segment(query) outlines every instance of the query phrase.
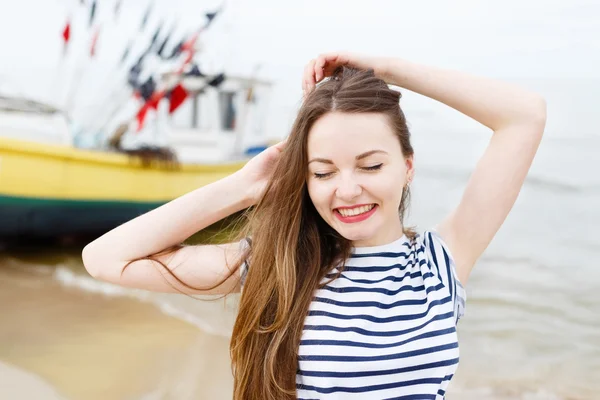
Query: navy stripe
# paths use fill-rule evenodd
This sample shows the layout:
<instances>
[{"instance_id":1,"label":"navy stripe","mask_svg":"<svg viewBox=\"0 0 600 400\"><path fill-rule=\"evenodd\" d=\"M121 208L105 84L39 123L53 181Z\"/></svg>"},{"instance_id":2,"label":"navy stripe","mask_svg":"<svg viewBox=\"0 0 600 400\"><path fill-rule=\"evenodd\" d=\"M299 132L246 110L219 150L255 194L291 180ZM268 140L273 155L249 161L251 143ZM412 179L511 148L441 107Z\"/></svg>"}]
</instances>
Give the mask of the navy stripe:
<instances>
[{"instance_id":1,"label":"navy stripe","mask_svg":"<svg viewBox=\"0 0 600 400\"><path fill-rule=\"evenodd\" d=\"M363 254L359 253L350 254L350 258L356 259L373 257L380 258L409 258L409 256L415 253L415 251L419 252L419 249L411 249L411 252L388 252L366 253Z\"/></svg>"},{"instance_id":2,"label":"navy stripe","mask_svg":"<svg viewBox=\"0 0 600 400\"><path fill-rule=\"evenodd\" d=\"M346 315L320 310L312 310L307 314L310 316L323 316L340 320L360 319L378 323L384 323L404 321L418 319L422 318L428 315L430 310L435 306L442 305L448 301L443 302L439 300L434 300L429 303L426 310L420 313L412 314L403 314L390 317L376 317L371 315L365 314Z\"/></svg>"},{"instance_id":3,"label":"navy stripe","mask_svg":"<svg viewBox=\"0 0 600 400\"><path fill-rule=\"evenodd\" d=\"M297 372L299 375L326 378L352 378L387 375L397 374L429 369L444 367L458 364L460 358L453 358L453 359L405 367L392 369L375 371L340 372L326 371L304 371L300 370Z\"/></svg>"},{"instance_id":4,"label":"navy stripe","mask_svg":"<svg viewBox=\"0 0 600 400\"><path fill-rule=\"evenodd\" d=\"M376 280L360 279L354 279L347 276L342 273L340 276L340 278L356 283L369 284L374 284L387 281L400 282L409 277L413 280L422 276L423 280L435 276L429 272L422 274L420 269L415 272L408 271L404 275L400 276L387 276L381 279ZM336 273L333 273L326 275L326 278L333 278L338 275Z\"/></svg>"},{"instance_id":5,"label":"navy stripe","mask_svg":"<svg viewBox=\"0 0 600 400\"><path fill-rule=\"evenodd\" d=\"M432 291L437 291L444 288L444 286L441 282L439 285L427 287L426 290L424 285L414 286L407 285L403 286L396 290L392 290L383 288L373 288L351 287L344 287L338 288L327 285L320 289L327 290L332 292L341 293L354 293L361 292L380 293L385 294L389 296L394 296L402 292L408 291L417 292L424 291L428 294Z\"/></svg>"},{"instance_id":6,"label":"navy stripe","mask_svg":"<svg viewBox=\"0 0 600 400\"><path fill-rule=\"evenodd\" d=\"M361 266L345 265L342 270L342 272L385 272L395 270L402 270L406 269L406 266L401 264L393 264L388 266ZM428 262L425 260L420 260L417 264L419 266L423 266Z\"/></svg>"},{"instance_id":7,"label":"navy stripe","mask_svg":"<svg viewBox=\"0 0 600 400\"><path fill-rule=\"evenodd\" d=\"M412 395L409 395L391 398L387 398L383 400L434 400L436 399L436 395L430 394L416 394Z\"/></svg>"},{"instance_id":8,"label":"navy stripe","mask_svg":"<svg viewBox=\"0 0 600 400\"><path fill-rule=\"evenodd\" d=\"M308 330L323 331L350 332L354 332L367 336L380 336L384 337L391 336L397 336L413 332L421 329L430 323L435 321L453 318L455 313L449 311L448 313L437 315L426 322L418 326L403 330L395 331L372 331L354 327L340 327L329 325L305 325L304 329Z\"/></svg>"},{"instance_id":9,"label":"navy stripe","mask_svg":"<svg viewBox=\"0 0 600 400\"><path fill-rule=\"evenodd\" d=\"M423 305L427 303L427 298L422 299L408 300L403 300L395 302L391 304L385 304L377 302L364 301L358 302L346 302L336 301L318 297L314 297L313 301L328 304L336 305L353 308L364 307L375 307L383 309L399 308L404 306ZM451 301L451 298L448 296L439 300L433 300L439 302L439 304L445 304Z\"/></svg>"},{"instance_id":10,"label":"navy stripe","mask_svg":"<svg viewBox=\"0 0 600 400\"><path fill-rule=\"evenodd\" d=\"M414 350L400 353L371 356L348 356L326 355L305 355L299 356L299 360L304 361L316 361L339 362L362 362L377 361L401 359L448 350L458 348L458 342L453 342L447 344Z\"/></svg>"},{"instance_id":11,"label":"navy stripe","mask_svg":"<svg viewBox=\"0 0 600 400\"><path fill-rule=\"evenodd\" d=\"M436 254L433 241L431 235L431 233L428 233L427 236L427 241L429 246L431 257L432 255L434 265L437 267L438 265Z\"/></svg>"},{"instance_id":12,"label":"navy stripe","mask_svg":"<svg viewBox=\"0 0 600 400\"><path fill-rule=\"evenodd\" d=\"M374 247L365 254L351 254L349 260L332 268L320 283L307 313L297 357L296 385L298 399L318 398L322 399L354 396L381 399L386 394L391 399L405 400L442 399L459 361L456 320L464 307L464 288L459 286L450 251L433 229L397 246Z\"/></svg>"},{"instance_id":13,"label":"navy stripe","mask_svg":"<svg viewBox=\"0 0 600 400\"><path fill-rule=\"evenodd\" d=\"M328 346L345 346L365 348L389 348L404 345L418 340L440 336L453 333L457 330L454 328L448 328L424 333L412 338L397 342L379 344L341 340L320 340L318 339L302 340L299 345Z\"/></svg>"},{"instance_id":14,"label":"navy stripe","mask_svg":"<svg viewBox=\"0 0 600 400\"><path fill-rule=\"evenodd\" d=\"M390 383L366 386L358 387L349 387L337 386L325 388L300 384L297 384L297 388L302 389L315 391L319 393L332 393L336 392L359 393L370 391L390 389L394 388L427 384L432 384L439 385L445 378L436 378L424 378L407 381L395 382Z\"/></svg>"},{"instance_id":15,"label":"navy stripe","mask_svg":"<svg viewBox=\"0 0 600 400\"><path fill-rule=\"evenodd\" d=\"M312 301L322 303L329 304L346 307L375 307L381 309L389 309L402 306L419 305L426 304L428 298L424 297L423 299L415 299L401 300L391 303L382 303L374 301L359 301L351 302L341 301L320 297L314 297ZM443 299L446 302L451 299L448 297Z\"/></svg>"},{"instance_id":16,"label":"navy stripe","mask_svg":"<svg viewBox=\"0 0 600 400\"><path fill-rule=\"evenodd\" d=\"M448 255L445 249L442 246L442 250L444 257L445 263L447 271L447 275L449 284L448 285L451 297L454 299L454 284L455 286L454 277L451 268L450 260Z\"/></svg>"}]
</instances>

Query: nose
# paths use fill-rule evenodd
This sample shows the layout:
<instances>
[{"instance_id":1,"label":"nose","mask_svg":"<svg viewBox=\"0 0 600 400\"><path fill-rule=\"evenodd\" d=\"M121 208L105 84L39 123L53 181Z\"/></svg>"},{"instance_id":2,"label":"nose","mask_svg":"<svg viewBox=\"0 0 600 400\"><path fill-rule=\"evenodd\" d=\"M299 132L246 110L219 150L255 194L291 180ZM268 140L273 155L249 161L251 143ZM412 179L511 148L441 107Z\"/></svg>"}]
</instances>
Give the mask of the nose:
<instances>
[{"instance_id":1,"label":"nose","mask_svg":"<svg viewBox=\"0 0 600 400\"><path fill-rule=\"evenodd\" d=\"M362 188L357 182L350 174L345 176L341 176L335 193L338 198L346 202L350 202L357 197L362 193Z\"/></svg>"}]
</instances>

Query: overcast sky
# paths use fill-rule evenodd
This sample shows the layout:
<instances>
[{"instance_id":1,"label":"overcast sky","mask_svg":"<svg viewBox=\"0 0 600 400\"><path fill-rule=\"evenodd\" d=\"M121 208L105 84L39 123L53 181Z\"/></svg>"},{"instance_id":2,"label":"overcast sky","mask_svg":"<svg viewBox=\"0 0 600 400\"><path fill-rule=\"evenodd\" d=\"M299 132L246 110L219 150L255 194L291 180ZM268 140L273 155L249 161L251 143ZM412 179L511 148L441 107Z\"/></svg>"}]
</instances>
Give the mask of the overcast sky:
<instances>
[{"instance_id":1,"label":"overcast sky","mask_svg":"<svg viewBox=\"0 0 600 400\"><path fill-rule=\"evenodd\" d=\"M400 56L419 61L457 67L505 76L600 77L600 0L489 0L439 0L417 1L391 0L314 0L292 1L270 0L228 0L223 16L215 23L215 32L229 35L222 45L239 68L252 68L251 63L262 61L267 67L278 66L300 69L307 59L321 52L337 49ZM75 22L85 26L87 10L78 6L79 0L21 0L0 2L0 39L3 63L1 69L4 74L34 59L39 67L54 68L57 63L61 47L60 31L68 15L73 14ZM115 0L98 0L98 21L104 21L99 46L104 52L120 53L112 50L121 47L138 27L141 16L151 0L124 0L118 25L110 17ZM149 23L150 28L163 18L168 24L176 21L182 32L203 19L203 12L216 8L221 2L213 0L154 0L155 7Z\"/></svg>"},{"instance_id":2,"label":"overcast sky","mask_svg":"<svg viewBox=\"0 0 600 400\"><path fill-rule=\"evenodd\" d=\"M305 63L319 53L338 49L373 54L402 57L412 60L497 77L536 80L534 79L600 80L600 0L429 0L425 1L383 0L302 0L228 0L224 12L205 35L207 68L217 70L223 65L230 71L251 73L256 64L262 64L259 76L277 80L279 93L284 92L290 105L301 96L300 76ZM85 57L91 32L87 27L88 9L79 5L79 0L3 0L0 5L0 91L11 89L25 94L48 98L57 92L57 83L74 76L73 65L89 65L85 79L101 83L119 75L115 67L129 39L136 38L137 50L142 49L160 21L164 20L167 27L175 26L177 36L191 31L205 22L204 12L216 9L222 2L214 0L156 0L145 34L138 34L141 17L152 0L123 0L120 18L115 21L111 14L116 0L98 0L97 22L102 24L97 57L91 64ZM69 55L63 61L61 31L69 14L73 22L73 38ZM583 106L591 107L587 98Z\"/></svg>"}]
</instances>

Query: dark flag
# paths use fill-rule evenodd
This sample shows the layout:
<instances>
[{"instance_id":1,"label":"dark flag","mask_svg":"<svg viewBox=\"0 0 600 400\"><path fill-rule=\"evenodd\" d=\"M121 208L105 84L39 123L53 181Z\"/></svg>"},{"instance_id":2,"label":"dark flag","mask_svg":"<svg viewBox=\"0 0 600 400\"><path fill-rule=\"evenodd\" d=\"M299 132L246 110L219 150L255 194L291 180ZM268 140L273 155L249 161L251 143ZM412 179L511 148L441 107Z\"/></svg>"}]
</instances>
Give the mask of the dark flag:
<instances>
[{"instance_id":1,"label":"dark flag","mask_svg":"<svg viewBox=\"0 0 600 400\"><path fill-rule=\"evenodd\" d=\"M157 55L162 58L166 58L164 52L165 54L165 49L167 44L171 38L173 34L175 29L175 25L173 25L173 26L157 49Z\"/></svg>"},{"instance_id":2,"label":"dark flag","mask_svg":"<svg viewBox=\"0 0 600 400\"><path fill-rule=\"evenodd\" d=\"M181 40L172 50L171 55L167 58L170 59L176 58L180 54L181 54L183 48L184 42L184 40Z\"/></svg>"},{"instance_id":3,"label":"dark flag","mask_svg":"<svg viewBox=\"0 0 600 400\"><path fill-rule=\"evenodd\" d=\"M184 74L187 76L198 77L203 77L205 76L200 70L197 64L194 64L190 70Z\"/></svg>"},{"instance_id":4,"label":"dark flag","mask_svg":"<svg viewBox=\"0 0 600 400\"><path fill-rule=\"evenodd\" d=\"M156 88L156 83L152 76L150 76L145 82L140 85L138 89L141 96L145 101L149 101L152 96L154 95Z\"/></svg>"},{"instance_id":5,"label":"dark flag","mask_svg":"<svg viewBox=\"0 0 600 400\"><path fill-rule=\"evenodd\" d=\"M166 58L164 56L165 48L168 42L169 38L169 36L167 36L159 46L156 53L157 53L158 56L162 58Z\"/></svg>"},{"instance_id":6,"label":"dark flag","mask_svg":"<svg viewBox=\"0 0 600 400\"><path fill-rule=\"evenodd\" d=\"M115 20L117 20L119 15L122 3L122 0L117 0L115 4L114 11L114 16Z\"/></svg>"},{"instance_id":7,"label":"dark flag","mask_svg":"<svg viewBox=\"0 0 600 400\"><path fill-rule=\"evenodd\" d=\"M151 13L153 4L151 3L148 7L142 19L140 30L143 31L146 25L149 18L150 14Z\"/></svg>"},{"instance_id":8,"label":"dark flag","mask_svg":"<svg viewBox=\"0 0 600 400\"><path fill-rule=\"evenodd\" d=\"M157 41L163 26L163 25L162 21L157 28L151 39L151 41L148 47L147 52L150 52L155 45Z\"/></svg>"},{"instance_id":9,"label":"dark flag","mask_svg":"<svg viewBox=\"0 0 600 400\"><path fill-rule=\"evenodd\" d=\"M130 69L128 74L128 78L127 82L132 88L137 90L139 85L139 78L142 68L142 59L140 58Z\"/></svg>"},{"instance_id":10,"label":"dark flag","mask_svg":"<svg viewBox=\"0 0 600 400\"><path fill-rule=\"evenodd\" d=\"M120 63L121 64L123 64L126 60L128 57L131 50L132 44L132 42L130 41L124 51L121 58Z\"/></svg>"},{"instance_id":11,"label":"dark flag","mask_svg":"<svg viewBox=\"0 0 600 400\"><path fill-rule=\"evenodd\" d=\"M209 23L218 15L219 11L215 11L217 12L210 13L206 13L206 17L207 17L209 21L208 21Z\"/></svg>"},{"instance_id":12,"label":"dark flag","mask_svg":"<svg viewBox=\"0 0 600 400\"><path fill-rule=\"evenodd\" d=\"M218 10L216 11L211 13L207 13L205 14L208 20L206 26L209 26L217 15L219 14L220 10Z\"/></svg>"},{"instance_id":13,"label":"dark flag","mask_svg":"<svg viewBox=\"0 0 600 400\"><path fill-rule=\"evenodd\" d=\"M217 87L221 85L225 80L225 75L226 74L222 73L212 78L208 83L209 86Z\"/></svg>"},{"instance_id":14,"label":"dark flag","mask_svg":"<svg viewBox=\"0 0 600 400\"><path fill-rule=\"evenodd\" d=\"M90 28L93 24L95 18L97 5L97 1L95 0L94 0L91 5L90 12L89 26Z\"/></svg>"}]
</instances>

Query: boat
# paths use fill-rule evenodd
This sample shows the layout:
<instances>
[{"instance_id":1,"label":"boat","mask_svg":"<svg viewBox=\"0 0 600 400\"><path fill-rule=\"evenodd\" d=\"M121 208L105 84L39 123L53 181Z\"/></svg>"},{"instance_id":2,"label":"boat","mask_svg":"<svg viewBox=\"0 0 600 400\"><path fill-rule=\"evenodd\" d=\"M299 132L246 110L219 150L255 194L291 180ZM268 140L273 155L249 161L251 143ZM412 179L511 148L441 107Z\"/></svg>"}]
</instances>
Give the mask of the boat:
<instances>
[{"instance_id":1,"label":"boat","mask_svg":"<svg viewBox=\"0 0 600 400\"><path fill-rule=\"evenodd\" d=\"M238 76L225 73L205 74L199 72L191 57L186 57L186 67L160 71L157 81L162 92L150 113L153 117L145 120L146 135L157 139L154 143L140 139L143 135L138 126L141 109L132 121L114 125L109 133L106 123L100 132L78 130L68 113L57 107L31 99L0 94L0 239L19 238L87 237L98 235L188 192L221 179L237 171L252 157L276 141L266 135L263 122L272 83L252 76ZM185 90L186 97L174 113L165 94L175 87ZM140 103L147 105L152 99L143 98Z\"/></svg>"}]
</instances>

